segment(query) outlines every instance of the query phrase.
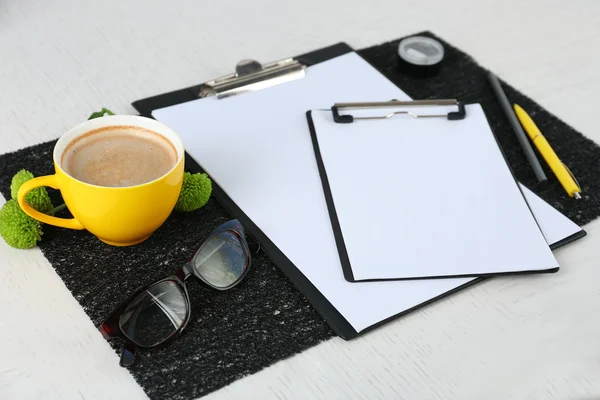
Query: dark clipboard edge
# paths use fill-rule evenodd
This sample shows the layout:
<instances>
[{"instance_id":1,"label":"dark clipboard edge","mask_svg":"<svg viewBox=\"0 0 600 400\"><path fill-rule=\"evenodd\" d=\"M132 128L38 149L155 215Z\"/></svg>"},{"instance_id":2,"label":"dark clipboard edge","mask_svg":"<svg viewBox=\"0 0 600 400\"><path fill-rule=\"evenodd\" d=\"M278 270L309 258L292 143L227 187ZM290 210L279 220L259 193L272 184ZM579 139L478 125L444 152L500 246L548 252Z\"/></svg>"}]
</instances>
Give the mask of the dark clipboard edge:
<instances>
[{"instance_id":1,"label":"dark clipboard edge","mask_svg":"<svg viewBox=\"0 0 600 400\"><path fill-rule=\"evenodd\" d=\"M482 281L487 278L477 278L420 304L378 322L360 331L356 331L352 326L343 316L327 299L254 223L226 194L217 184L213 181L213 197L233 216L239 219L246 229L249 235L259 242L267 254L294 285L306 298L339 337L345 340L350 340L384 325L397 318L401 317ZM196 93L200 85L194 86L135 101L131 104L141 115L152 118L151 114L153 110L190 101L197 99ZM305 54L296 58L310 65L315 64L345 54L354 50L345 43L340 43ZM205 172L200 166L190 155L186 153L186 169L192 173ZM581 231L550 246L554 249L569 243L586 235L583 229Z\"/></svg>"},{"instance_id":2,"label":"dark clipboard edge","mask_svg":"<svg viewBox=\"0 0 600 400\"><path fill-rule=\"evenodd\" d=\"M531 275L549 273L555 273L559 271L560 267L551 268L543 270L527 270L511 272L487 273L478 273L454 275L393 278L357 279L354 276L344 240L335 205L329 184L326 170L322 158L314 124L311 109L306 114L316 160L321 178L325 200L327 204L331 222L344 276L347 281L352 283L369 282L404 281L431 279L477 278L482 278L498 276L506 276ZM497 146L515 183L529 210L542 236L545 237L537 219L525 197L525 195L513 170L510 166L496 134L490 126L492 133ZM482 108L486 120L489 120L484 109Z\"/></svg>"},{"instance_id":3,"label":"dark clipboard edge","mask_svg":"<svg viewBox=\"0 0 600 400\"><path fill-rule=\"evenodd\" d=\"M312 116L312 110L307 110L306 115L307 121L313 147L315 158L322 184L323 192L325 198L337 248L344 277L348 282L356 282L351 266L343 235L329 183L329 181L322 157L314 123Z\"/></svg>"}]
</instances>

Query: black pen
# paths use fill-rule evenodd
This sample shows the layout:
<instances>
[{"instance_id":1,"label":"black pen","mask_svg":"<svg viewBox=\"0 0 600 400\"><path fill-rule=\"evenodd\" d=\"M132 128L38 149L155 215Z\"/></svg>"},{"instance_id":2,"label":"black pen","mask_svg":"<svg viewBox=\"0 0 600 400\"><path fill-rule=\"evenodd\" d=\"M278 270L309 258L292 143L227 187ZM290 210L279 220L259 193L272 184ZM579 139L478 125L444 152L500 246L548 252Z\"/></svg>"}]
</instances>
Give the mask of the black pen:
<instances>
[{"instance_id":1,"label":"black pen","mask_svg":"<svg viewBox=\"0 0 600 400\"><path fill-rule=\"evenodd\" d=\"M548 180L542 168L540 163L535 154L533 149L514 112L512 107L505 94L498 79L491 71L488 76L491 85L501 106L515 133L536 176L539 183Z\"/></svg>"}]
</instances>

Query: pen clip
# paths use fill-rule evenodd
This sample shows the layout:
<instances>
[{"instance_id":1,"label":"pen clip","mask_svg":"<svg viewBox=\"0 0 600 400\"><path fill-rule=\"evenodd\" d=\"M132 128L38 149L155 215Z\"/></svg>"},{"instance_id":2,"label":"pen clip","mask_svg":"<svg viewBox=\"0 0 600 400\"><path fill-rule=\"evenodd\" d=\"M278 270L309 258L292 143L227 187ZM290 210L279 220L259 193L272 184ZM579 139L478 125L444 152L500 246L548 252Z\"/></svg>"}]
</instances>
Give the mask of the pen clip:
<instances>
[{"instance_id":1,"label":"pen clip","mask_svg":"<svg viewBox=\"0 0 600 400\"><path fill-rule=\"evenodd\" d=\"M581 186L574 175L566 164L562 163L562 160L561 162L565 168L569 173L575 182L579 189L580 190L581 190Z\"/></svg>"}]
</instances>

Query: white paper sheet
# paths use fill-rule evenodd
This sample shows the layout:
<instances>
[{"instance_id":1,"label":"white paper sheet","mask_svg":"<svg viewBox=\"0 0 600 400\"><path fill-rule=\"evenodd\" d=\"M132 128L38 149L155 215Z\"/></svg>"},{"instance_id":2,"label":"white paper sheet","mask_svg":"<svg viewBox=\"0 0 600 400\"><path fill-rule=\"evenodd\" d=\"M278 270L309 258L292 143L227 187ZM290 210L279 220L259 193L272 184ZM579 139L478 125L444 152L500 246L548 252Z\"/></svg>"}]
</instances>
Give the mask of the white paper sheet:
<instances>
[{"instance_id":1,"label":"white paper sheet","mask_svg":"<svg viewBox=\"0 0 600 400\"><path fill-rule=\"evenodd\" d=\"M398 282L350 283L344 279L318 172L305 115L306 111L318 107L327 108L337 101L372 101L392 99L410 100L405 94L355 53L350 53L310 67L305 78L263 90L221 100L206 98L154 111L152 116L171 127L181 136L187 151L209 174L232 199L350 323L359 332L380 321L416 306L466 283L470 279L447 279ZM565 219L560 213L547 212L555 219ZM560 231L552 235L562 236L562 222Z\"/></svg>"},{"instance_id":2,"label":"white paper sheet","mask_svg":"<svg viewBox=\"0 0 600 400\"><path fill-rule=\"evenodd\" d=\"M466 116L463 120L450 121L444 118L417 118L401 115L383 120L360 120L347 124L335 123L331 111L312 111L312 117L341 233L349 261L345 266L357 280L473 276L530 271L548 271L558 265L504 159L480 105L466 105ZM437 114L447 114L446 107L430 107ZM379 115L382 110L363 110L364 114ZM389 109L383 113L401 110ZM356 116L356 110L347 110Z\"/></svg>"},{"instance_id":3,"label":"white paper sheet","mask_svg":"<svg viewBox=\"0 0 600 400\"><path fill-rule=\"evenodd\" d=\"M564 239L576 234L582 230L581 228L535 194L522 184L520 184L524 195L543 233L548 244L552 245Z\"/></svg>"}]
</instances>

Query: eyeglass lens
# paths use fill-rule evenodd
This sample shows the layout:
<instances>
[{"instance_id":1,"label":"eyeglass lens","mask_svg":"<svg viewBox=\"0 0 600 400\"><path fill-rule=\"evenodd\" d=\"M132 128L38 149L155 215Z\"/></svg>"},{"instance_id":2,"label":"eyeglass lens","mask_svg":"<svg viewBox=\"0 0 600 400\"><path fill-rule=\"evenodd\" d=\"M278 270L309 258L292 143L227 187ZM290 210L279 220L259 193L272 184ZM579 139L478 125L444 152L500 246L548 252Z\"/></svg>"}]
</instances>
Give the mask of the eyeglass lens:
<instances>
[{"instance_id":1,"label":"eyeglass lens","mask_svg":"<svg viewBox=\"0 0 600 400\"><path fill-rule=\"evenodd\" d=\"M183 325L189 311L186 296L180 285L173 281L162 281L151 286L133 300L119 317L119 325L121 330L129 339L141 346L149 347L158 345L167 339Z\"/></svg>"},{"instance_id":2,"label":"eyeglass lens","mask_svg":"<svg viewBox=\"0 0 600 400\"><path fill-rule=\"evenodd\" d=\"M227 288L234 284L242 278L248 267L246 250L238 237L235 233L228 231L224 231L215 236L202 246L192 260L192 266L196 274L202 278L209 284L217 288Z\"/></svg>"}]
</instances>

